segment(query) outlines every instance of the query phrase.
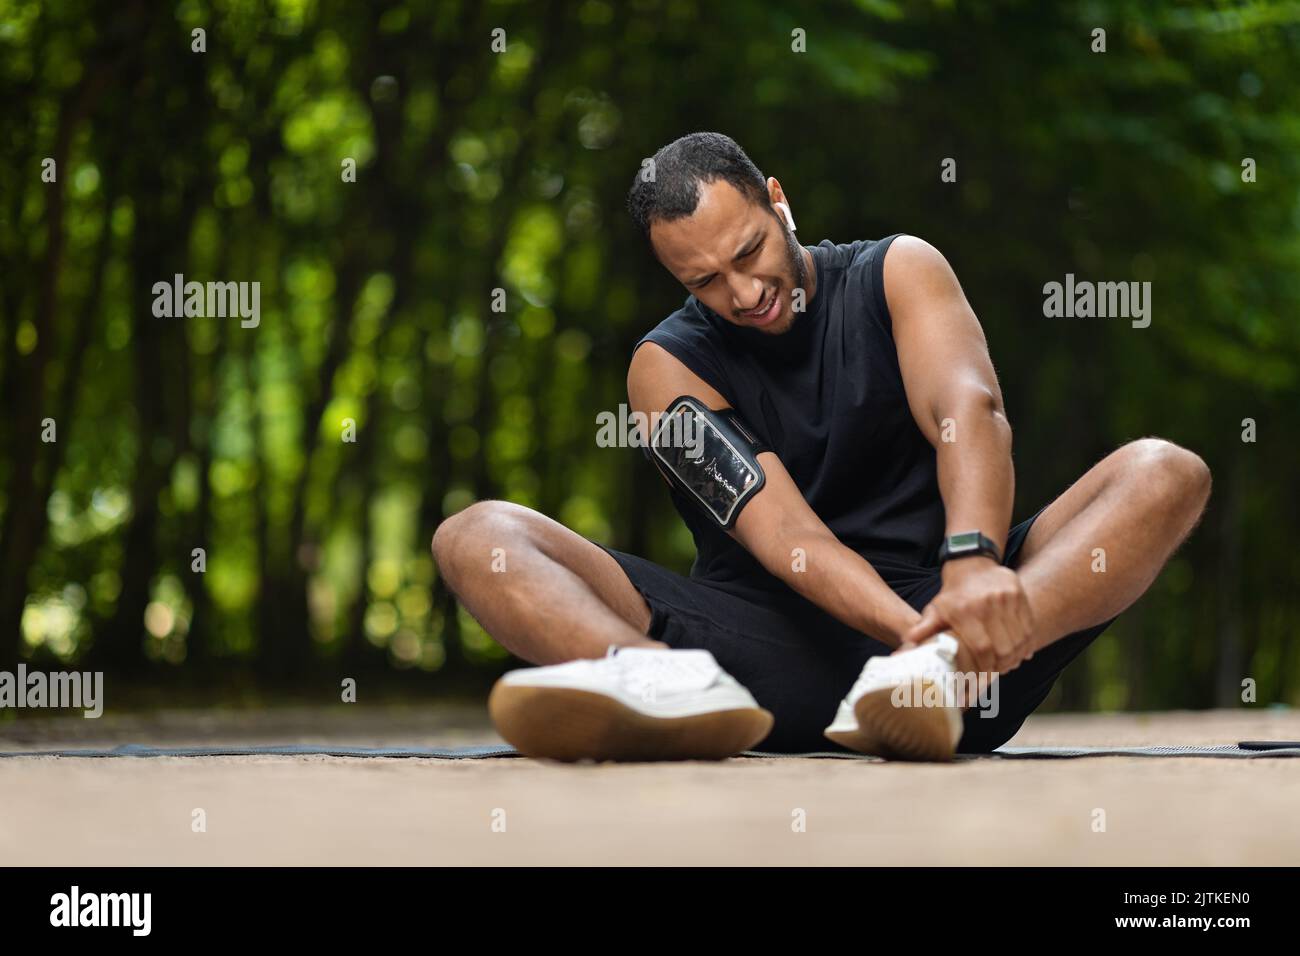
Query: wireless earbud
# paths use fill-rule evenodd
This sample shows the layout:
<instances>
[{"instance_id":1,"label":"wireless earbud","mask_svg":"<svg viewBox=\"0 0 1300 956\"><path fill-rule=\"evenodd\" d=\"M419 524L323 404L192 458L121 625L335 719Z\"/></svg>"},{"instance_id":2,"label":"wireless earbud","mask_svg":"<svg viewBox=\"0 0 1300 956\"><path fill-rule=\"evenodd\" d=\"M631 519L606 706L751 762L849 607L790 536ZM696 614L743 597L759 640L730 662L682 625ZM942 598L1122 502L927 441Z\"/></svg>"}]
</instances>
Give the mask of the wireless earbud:
<instances>
[{"instance_id":1,"label":"wireless earbud","mask_svg":"<svg viewBox=\"0 0 1300 956\"><path fill-rule=\"evenodd\" d=\"M777 201L773 205L784 213L787 228L793 233L797 228L794 221L789 207L786 203Z\"/></svg>"}]
</instances>

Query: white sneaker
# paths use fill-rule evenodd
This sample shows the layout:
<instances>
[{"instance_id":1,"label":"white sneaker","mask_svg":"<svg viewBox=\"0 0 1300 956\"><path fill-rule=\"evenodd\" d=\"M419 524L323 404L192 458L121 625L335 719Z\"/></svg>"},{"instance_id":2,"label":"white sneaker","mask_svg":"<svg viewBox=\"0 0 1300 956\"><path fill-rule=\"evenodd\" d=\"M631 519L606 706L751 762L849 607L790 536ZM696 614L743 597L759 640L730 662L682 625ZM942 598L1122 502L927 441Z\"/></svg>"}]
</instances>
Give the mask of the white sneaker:
<instances>
[{"instance_id":1,"label":"white sneaker","mask_svg":"<svg viewBox=\"0 0 1300 956\"><path fill-rule=\"evenodd\" d=\"M893 759L930 760L951 760L963 731L962 708L956 703L954 674L958 640L952 635L944 632L931 641L906 652L871 657L841 705L833 722L824 732L829 739L857 751Z\"/></svg>"},{"instance_id":2,"label":"white sneaker","mask_svg":"<svg viewBox=\"0 0 1300 956\"><path fill-rule=\"evenodd\" d=\"M611 646L605 657L509 671L498 680L489 697L489 710L500 735L525 755L569 761L588 760L723 759L751 748L770 733L773 715L759 706L747 690L719 666L710 651L699 649L670 649Z\"/></svg>"}]
</instances>

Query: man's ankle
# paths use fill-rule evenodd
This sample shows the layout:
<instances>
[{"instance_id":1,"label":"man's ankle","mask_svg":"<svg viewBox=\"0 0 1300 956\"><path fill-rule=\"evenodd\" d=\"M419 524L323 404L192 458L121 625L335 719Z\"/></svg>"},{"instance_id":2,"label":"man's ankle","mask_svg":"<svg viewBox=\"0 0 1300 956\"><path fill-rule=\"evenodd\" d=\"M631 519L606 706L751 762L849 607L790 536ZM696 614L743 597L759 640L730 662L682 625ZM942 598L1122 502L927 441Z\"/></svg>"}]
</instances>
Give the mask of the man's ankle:
<instances>
[{"instance_id":1,"label":"man's ankle","mask_svg":"<svg viewBox=\"0 0 1300 956\"><path fill-rule=\"evenodd\" d=\"M642 637L622 642L619 646L626 647L633 647L645 649L659 649L663 650L670 649L670 646L663 642L646 637Z\"/></svg>"}]
</instances>

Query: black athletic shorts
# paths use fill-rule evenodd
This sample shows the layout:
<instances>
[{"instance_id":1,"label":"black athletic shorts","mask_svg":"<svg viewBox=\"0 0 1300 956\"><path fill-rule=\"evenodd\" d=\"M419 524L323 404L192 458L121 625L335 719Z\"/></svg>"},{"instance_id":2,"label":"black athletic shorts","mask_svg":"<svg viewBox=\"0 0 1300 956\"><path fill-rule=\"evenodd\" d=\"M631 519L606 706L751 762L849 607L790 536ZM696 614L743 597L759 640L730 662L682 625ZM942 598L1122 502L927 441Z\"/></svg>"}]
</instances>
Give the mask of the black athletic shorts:
<instances>
[{"instance_id":1,"label":"black athletic shorts","mask_svg":"<svg viewBox=\"0 0 1300 956\"><path fill-rule=\"evenodd\" d=\"M755 749L786 753L844 750L822 734L870 656L892 653L888 646L844 624L802 598L798 613L766 607L668 570L642 558L601 546L617 561L653 612L647 635L674 648L704 648L775 717L774 729ZM1061 671L1110 625L1112 620L1062 638L998 679L997 716L981 716L978 706L966 711L959 753L987 753L1007 742L1048 695ZM919 612L940 591L940 568L875 567L898 595ZM1009 530L1004 565L1017 568L1020 549L1037 514Z\"/></svg>"}]
</instances>

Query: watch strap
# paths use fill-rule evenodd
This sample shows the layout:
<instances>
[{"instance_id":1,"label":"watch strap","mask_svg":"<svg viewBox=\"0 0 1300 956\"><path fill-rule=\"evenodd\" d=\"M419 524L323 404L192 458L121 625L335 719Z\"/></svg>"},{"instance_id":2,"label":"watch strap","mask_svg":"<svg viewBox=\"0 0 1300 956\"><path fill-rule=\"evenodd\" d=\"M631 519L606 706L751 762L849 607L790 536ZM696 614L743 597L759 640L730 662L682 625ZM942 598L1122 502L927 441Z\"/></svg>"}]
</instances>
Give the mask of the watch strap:
<instances>
[{"instance_id":1,"label":"watch strap","mask_svg":"<svg viewBox=\"0 0 1300 956\"><path fill-rule=\"evenodd\" d=\"M1001 554L995 543L981 532L977 530L945 536L939 550L939 560L941 564L949 560L979 555L988 556L999 564L1003 561Z\"/></svg>"}]
</instances>

